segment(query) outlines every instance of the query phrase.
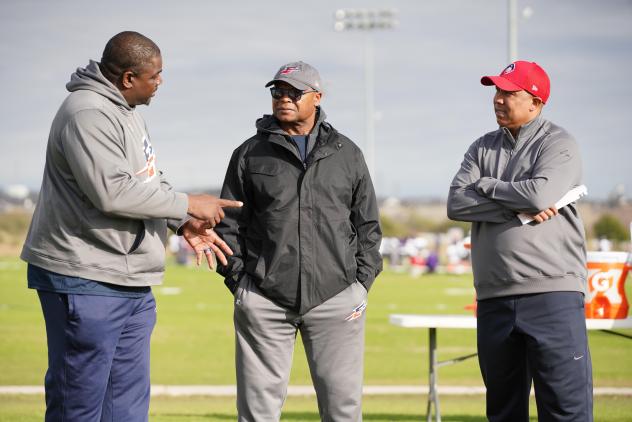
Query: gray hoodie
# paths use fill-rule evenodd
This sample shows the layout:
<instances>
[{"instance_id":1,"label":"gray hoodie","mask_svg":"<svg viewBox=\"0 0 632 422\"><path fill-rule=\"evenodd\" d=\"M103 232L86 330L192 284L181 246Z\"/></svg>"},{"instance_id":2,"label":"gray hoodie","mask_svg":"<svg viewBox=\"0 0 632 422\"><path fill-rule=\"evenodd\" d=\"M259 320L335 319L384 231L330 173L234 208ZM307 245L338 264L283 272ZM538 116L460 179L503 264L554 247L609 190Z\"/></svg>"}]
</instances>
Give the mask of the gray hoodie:
<instances>
[{"instance_id":1,"label":"gray hoodie","mask_svg":"<svg viewBox=\"0 0 632 422\"><path fill-rule=\"evenodd\" d=\"M172 229L187 215L188 201L186 194L175 192L156 167L156 157L143 119L134 107L130 107L118 89L101 74L98 63L91 61L87 67L77 69L66 86L70 93L56 114L49 135L44 173L38 202L21 255L22 260L56 273L125 286L143 286L160 284L164 273L164 258L168 219Z\"/></svg>"},{"instance_id":2,"label":"gray hoodie","mask_svg":"<svg viewBox=\"0 0 632 422\"><path fill-rule=\"evenodd\" d=\"M448 218L455 220L472 222L472 259L477 299L555 291L585 291L586 279L584 227L574 203L559 210L559 215L541 224L531 223L523 226L516 216L518 212L537 213L553 205L569 190L581 184L581 161L576 141L563 129L539 116L521 128L516 140L505 127L482 136L471 145L451 185L448 200Z\"/></svg>"}]
</instances>

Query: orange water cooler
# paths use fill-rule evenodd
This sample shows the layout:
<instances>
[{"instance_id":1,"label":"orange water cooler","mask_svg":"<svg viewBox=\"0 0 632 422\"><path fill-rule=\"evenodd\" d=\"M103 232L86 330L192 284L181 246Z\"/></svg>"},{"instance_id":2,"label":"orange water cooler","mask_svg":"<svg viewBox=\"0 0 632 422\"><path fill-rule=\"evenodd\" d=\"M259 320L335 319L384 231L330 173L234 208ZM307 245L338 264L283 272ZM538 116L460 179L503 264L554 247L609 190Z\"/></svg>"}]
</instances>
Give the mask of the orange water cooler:
<instances>
[{"instance_id":1,"label":"orange water cooler","mask_svg":"<svg viewBox=\"0 0 632 422\"><path fill-rule=\"evenodd\" d=\"M473 311L475 316L477 316L477 301L476 296L475 294L474 301L470 304L465 306L464 309ZM463 241L463 247L466 249L471 250L471 235L468 235Z\"/></svg>"},{"instance_id":2,"label":"orange water cooler","mask_svg":"<svg viewBox=\"0 0 632 422\"><path fill-rule=\"evenodd\" d=\"M627 252L587 252L587 259L588 279L587 294L585 300L586 318L605 319L627 319L629 306L625 293L624 285L630 266Z\"/></svg>"}]
</instances>

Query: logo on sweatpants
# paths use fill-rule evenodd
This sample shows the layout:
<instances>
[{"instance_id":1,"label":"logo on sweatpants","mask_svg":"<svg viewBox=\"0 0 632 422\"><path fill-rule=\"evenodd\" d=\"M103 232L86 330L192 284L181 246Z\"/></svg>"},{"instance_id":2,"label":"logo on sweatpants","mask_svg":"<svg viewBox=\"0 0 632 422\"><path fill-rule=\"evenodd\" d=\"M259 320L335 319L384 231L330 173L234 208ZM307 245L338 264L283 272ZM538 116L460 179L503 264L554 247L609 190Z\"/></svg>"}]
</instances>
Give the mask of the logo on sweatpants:
<instances>
[{"instance_id":1,"label":"logo on sweatpants","mask_svg":"<svg viewBox=\"0 0 632 422\"><path fill-rule=\"evenodd\" d=\"M347 321L351 321L356 319L360 317L364 311L366 309L367 305L366 301L364 301L359 305L357 306L349 316L344 319Z\"/></svg>"}]
</instances>

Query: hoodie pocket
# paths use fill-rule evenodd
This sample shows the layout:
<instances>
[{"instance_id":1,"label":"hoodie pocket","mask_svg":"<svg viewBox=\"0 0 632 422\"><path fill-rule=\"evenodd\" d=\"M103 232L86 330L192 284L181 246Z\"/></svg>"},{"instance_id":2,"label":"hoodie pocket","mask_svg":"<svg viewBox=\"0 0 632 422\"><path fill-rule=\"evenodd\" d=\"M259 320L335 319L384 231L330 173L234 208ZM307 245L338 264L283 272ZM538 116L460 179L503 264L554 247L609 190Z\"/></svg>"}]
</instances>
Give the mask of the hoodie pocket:
<instances>
[{"instance_id":1,"label":"hoodie pocket","mask_svg":"<svg viewBox=\"0 0 632 422\"><path fill-rule=\"evenodd\" d=\"M136 236L132 245L128 252L128 254L130 254L137 250L144 239L145 237L146 230L145 225L143 221L140 221L140 222Z\"/></svg>"},{"instance_id":2,"label":"hoodie pocket","mask_svg":"<svg viewBox=\"0 0 632 422\"><path fill-rule=\"evenodd\" d=\"M137 248L140 243L137 238L141 228L144 233L144 228L141 221L122 218L111 217L94 208L91 208L86 210L81 223L81 236L88 243L92 244L96 249L117 255L127 255L132 248Z\"/></svg>"},{"instance_id":3,"label":"hoodie pocket","mask_svg":"<svg viewBox=\"0 0 632 422\"><path fill-rule=\"evenodd\" d=\"M164 271L165 250L165 245L167 232L166 221L161 219L151 219L142 221L132 244L126 255L127 269L130 274L151 273L155 273Z\"/></svg>"}]
</instances>

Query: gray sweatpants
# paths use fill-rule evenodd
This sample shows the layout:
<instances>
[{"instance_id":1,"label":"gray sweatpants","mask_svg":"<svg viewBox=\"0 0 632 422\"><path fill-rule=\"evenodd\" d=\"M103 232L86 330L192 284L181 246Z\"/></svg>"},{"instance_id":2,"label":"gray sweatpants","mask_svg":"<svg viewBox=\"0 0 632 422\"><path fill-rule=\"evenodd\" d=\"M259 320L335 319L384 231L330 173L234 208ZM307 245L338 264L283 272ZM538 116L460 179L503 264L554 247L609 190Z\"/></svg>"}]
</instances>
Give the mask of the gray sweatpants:
<instances>
[{"instance_id":1,"label":"gray sweatpants","mask_svg":"<svg viewBox=\"0 0 632 422\"><path fill-rule=\"evenodd\" d=\"M279 421L286 395L297 331L300 331L317 397L321 421L357 422L362 420L361 406L363 374L364 332L367 291L360 283L356 282L337 295L303 315L298 314L281 307L265 297L248 276L244 277L235 295L234 320L236 336L237 406L239 422Z\"/></svg>"}]
</instances>

